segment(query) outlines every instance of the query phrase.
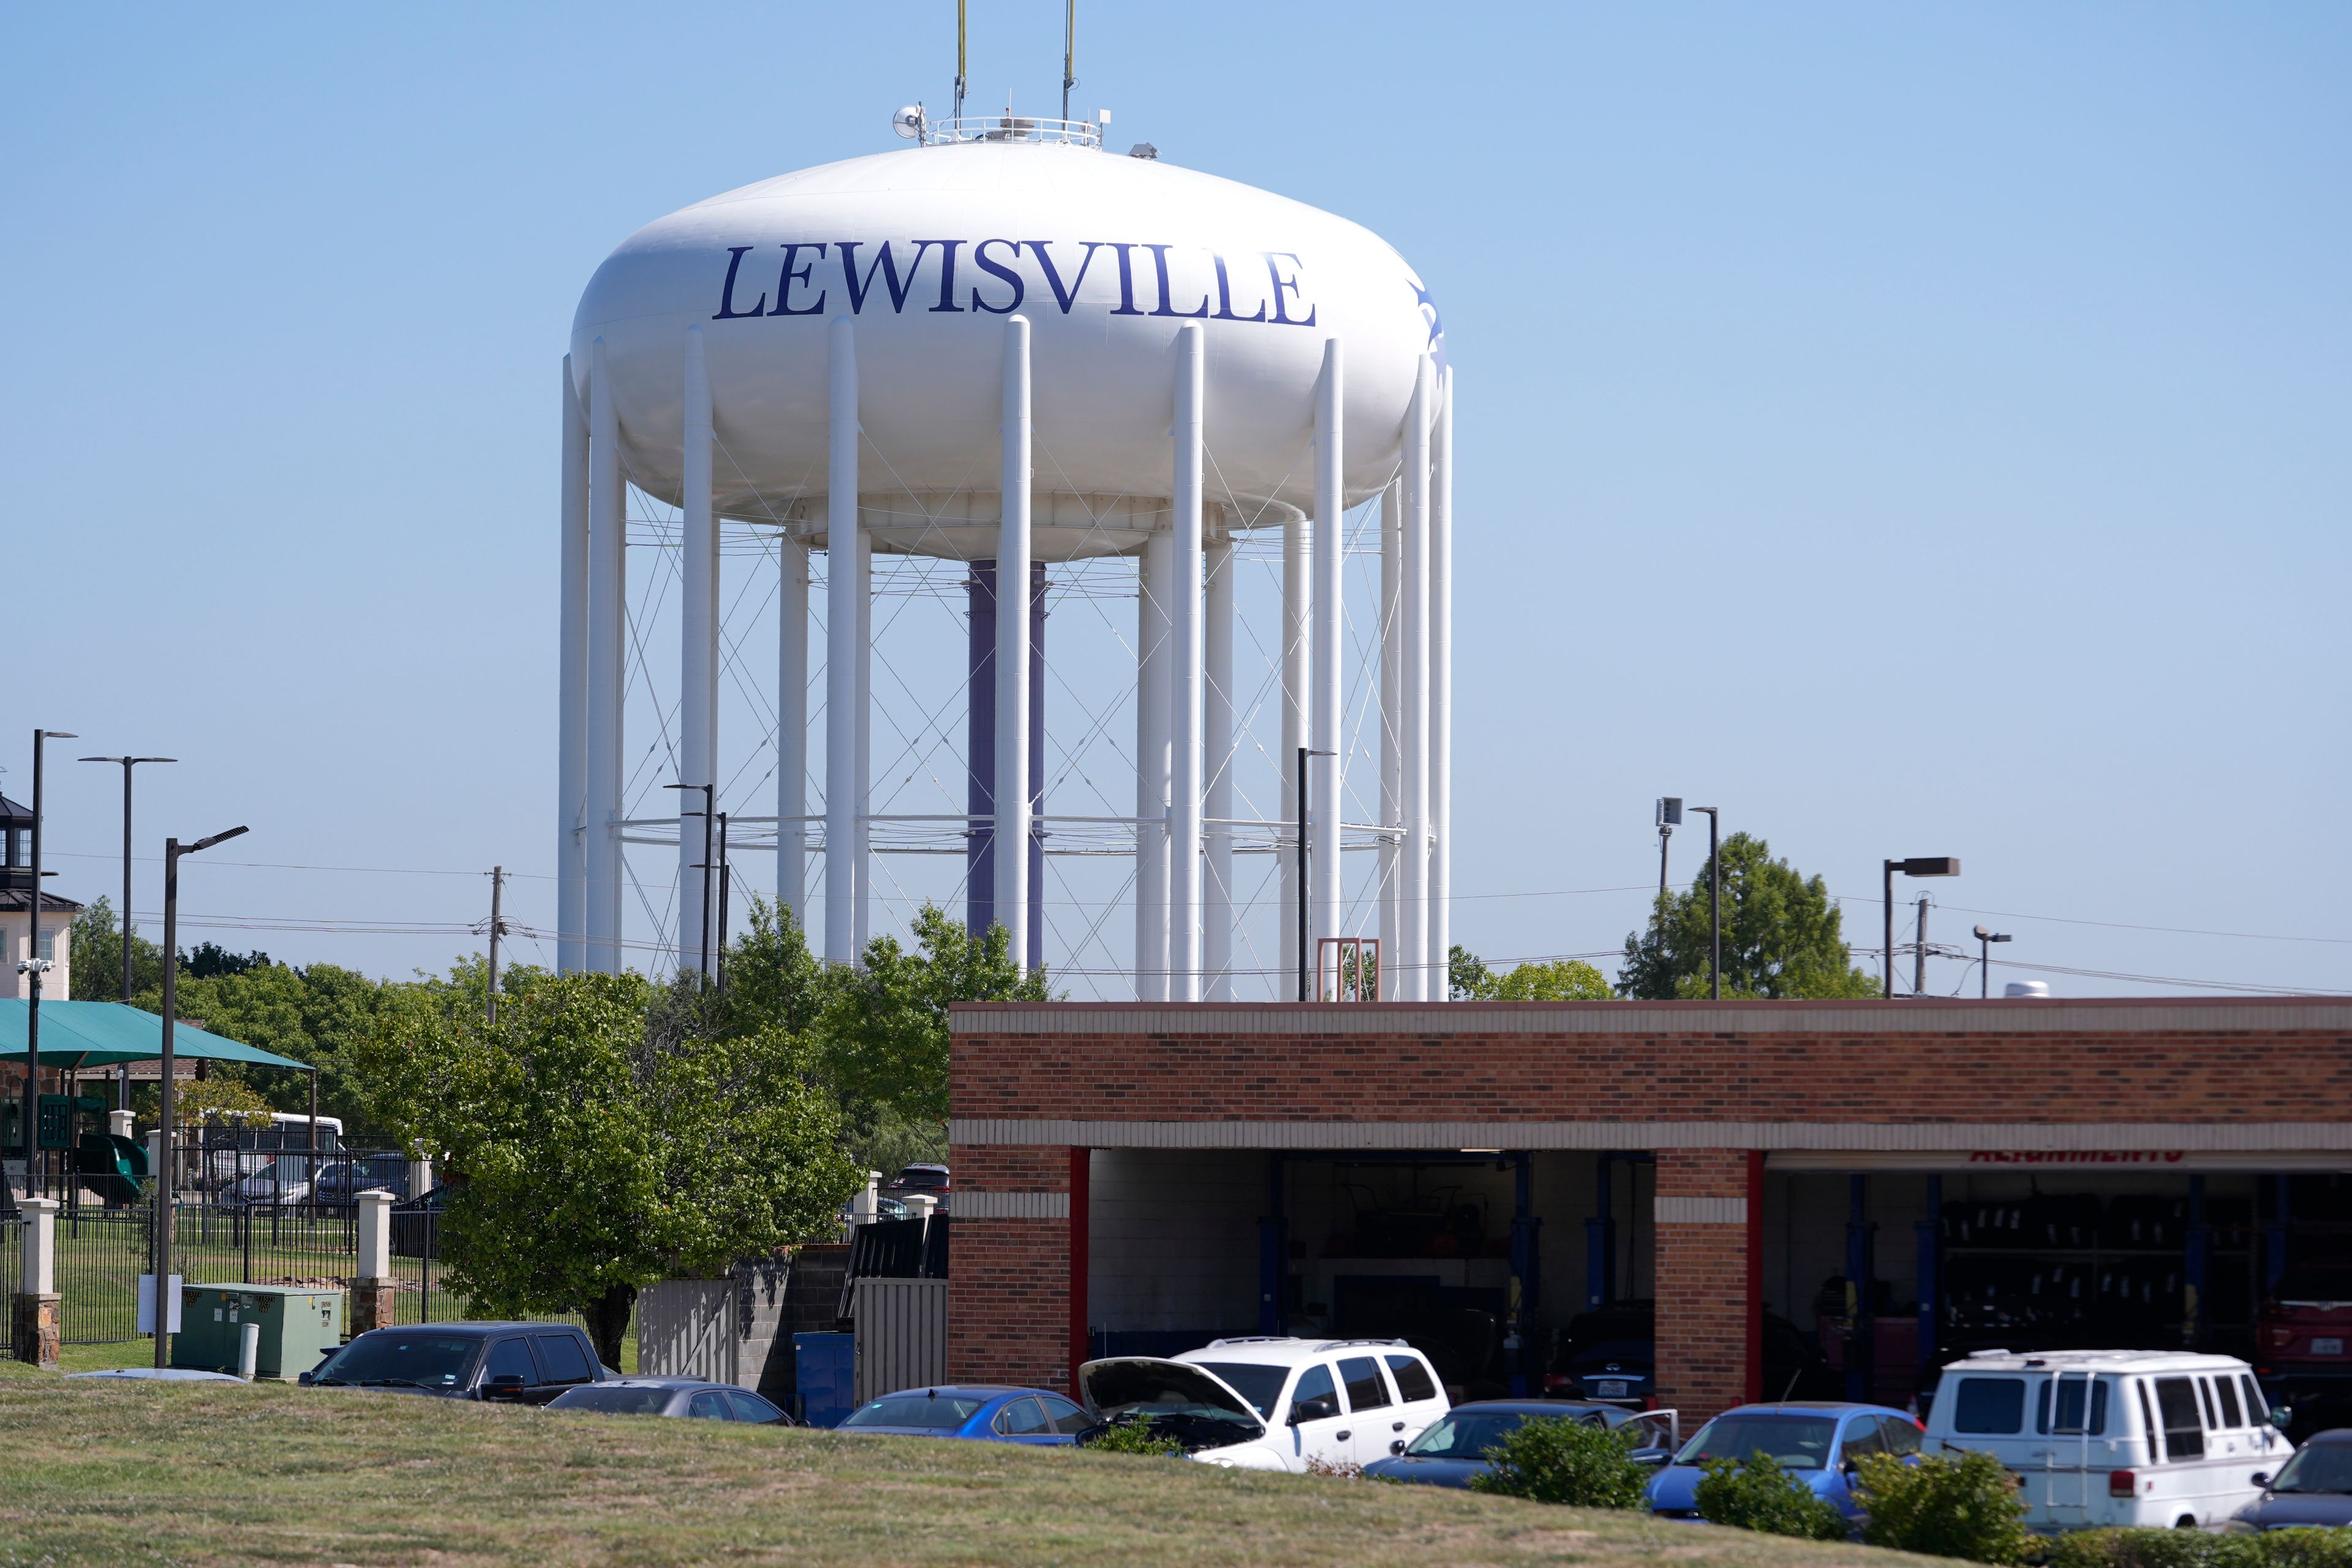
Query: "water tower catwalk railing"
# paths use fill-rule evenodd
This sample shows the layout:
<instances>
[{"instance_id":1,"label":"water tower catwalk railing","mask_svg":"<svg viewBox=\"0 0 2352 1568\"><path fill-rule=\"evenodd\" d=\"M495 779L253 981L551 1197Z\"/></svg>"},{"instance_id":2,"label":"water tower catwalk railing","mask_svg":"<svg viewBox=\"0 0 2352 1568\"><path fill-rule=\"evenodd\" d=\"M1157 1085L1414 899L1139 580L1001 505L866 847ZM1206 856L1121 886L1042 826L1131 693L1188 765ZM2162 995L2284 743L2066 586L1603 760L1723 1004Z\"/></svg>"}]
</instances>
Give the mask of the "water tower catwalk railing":
<instances>
[{"instance_id":1,"label":"water tower catwalk railing","mask_svg":"<svg viewBox=\"0 0 2352 1568\"><path fill-rule=\"evenodd\" d=\"M940 119L919 118L914 121L922 145L930 146L966 142L1017 141L1052 142L1088 148L1102 146L1107 128L1097 121L1005 115Z\"/></svg>"},{"instance_id":2,"label":"water tower catwalk railing","mask_svg":"<svg viewBox=\"0 0 2352 1568\"><path fill-rule=\"evenodd\" d=\"M1376 922L1382 999L1443 1000L1449 945L1452 375L1422 355L1395 476L1377 499L1378 600L1369 659L1378 669L1356 692L1362 729L1377 730L1377 817L1348 822L1342 808L1348 715L1341 595L1343 345L1329 339L1313 401L1313 512L1212 500L1205 473L1204 334L1196 324L1178 331L1164 500L1105 522L1094 547L1076 552L1034 515L1070 500L1034 492L1027 321L1014 314L1004 323L1001 482L984 558L967 523L954 544L876 527L863 498L856 323L830 322L827 459L801 493L732 523L767 526L778 558L774 811L729 815L735 850L773 848L779 900L803 920L821 909L819 951L829 962L856 963L872 931L875 862L880 856L963 856L967 920L1006 927L1017 960L1045 963L1040 889L1045 858L1133 857L1134 994L1141 1000L1237 999L1244 972L1265 974L1276 999L1297 994L1295 912L1304 899L1309 943L1362 935L1349 921ZM717 765L719 526L710 477L717 444L698 326L681 334L686 416L677 548L680 596L675 816L626 811L622 720L636 628L625 604L626 479L601 339L593 342L581 397L568 360L564 375L559 950L562 968L618 971L643 944L625 936L626 846L659 846L677 854L677 926L661 945L692 968L718 905L717 877L703 850L702 799L723 790ZM1045 665L1035 560L1042 538L1064 558L1129 556L1137 562L1136 795L1134 812L1052 812L1042 797L1043 705L1032 700ZM971 598L966 811L876 812L872 772L874 550L878 536L904 553L957 563ZM1280 529L1278 812L1254 817L1236 808L1235 558L1252 526ZM1270 965L1235 962L1235 857L1275 856L1280 868L1280 956ZM824 787L808 795L813 551L824 551ZM1376 852L1375 912L1343 899L1342 855ZM997 583L1030 582L1030 615L995 615ZM1303 814L1289 758L1312 752ZM1307 837L1304 883L1296 871L1301 816Z\"/></svg>"}]
</instances>

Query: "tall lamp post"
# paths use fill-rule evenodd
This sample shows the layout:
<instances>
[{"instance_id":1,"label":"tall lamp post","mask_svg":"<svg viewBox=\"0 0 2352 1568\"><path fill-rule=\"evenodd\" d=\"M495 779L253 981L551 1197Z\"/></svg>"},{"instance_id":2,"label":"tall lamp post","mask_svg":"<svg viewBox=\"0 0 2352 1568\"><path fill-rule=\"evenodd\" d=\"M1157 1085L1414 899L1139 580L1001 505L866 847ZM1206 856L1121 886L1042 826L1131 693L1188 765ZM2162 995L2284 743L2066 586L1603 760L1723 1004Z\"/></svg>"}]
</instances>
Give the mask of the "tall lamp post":
<instances>
[{"instance_id":1,"label":"tall lamp post","mask_svg":"<svg viewBox=\"0 0 2352 1568\"><path fill-rule=\"evenodd\" d=\"M1990 943L2010 942L2013 939L2010 933L1996 933L1980 924L1974 928L1974 933L1980 943L1980 999L1989 999L1989 948Z\"/></svg>"},{"instance_id":2,"label":"tall lamp post","mask_svg":"<svg viewBox=\"0 0 2352 1568\"><path fill-rule=\"evenodd\" d=\"M1721 884L1718 848L1719 807L1694 806L1689 810L1706 814L1709 818L1710 923L1711 933L1710 999L1720 1000L1721 958L1721 934L1720 913Z\"/></svg>"},{"instance_id":3,"label":"tall lamp post","mask_svg":"<svg viewBox=\"0 0 2352 1568\"><path fill-rule=\"evenodd\" d=\"M177 758L127 756L80 757L80 762L119 763L123 769L123 840L122 901L119 913L121 951L121 1001L128 1005L133 999L133 985L131 897L132 893L132 776L135 764L176 763ZM129 1080L127 1068L118 1069L118 1109L128 1109Z\"/></svg>"},{"instance_id":4,"label":"tall lamp post","mask_svg":"<svg viewBox=\"0 0 2352 1568\"><path fill-rule=\"evenodd\" d=\"M1884 996L1891 1000L1893 994L1893 914L1892 880L1896 872L1914 878L1948 877L1960 875L1960 861L1956 858L1911 858L1904 859L1887 859L1883 862L1884 961Z\"/></svg>"},{"instance_id":5,"label":"tall lamp post","mask_svg":"<svg viewBox=\"0 0 2352 1568\"><path fill-rule=\"evenodd\" d=\"M175 1098L174 1032L176 1000L176 911L179 859L184 856L202 851L249 831L245 825L184 845L176 838L167 838L164 860L163 1007L159 1068L161 1081L159 1167L156 1176L154 1240L155 1367L169 1366L170 1306L166 1293L173 1257L175 1173L173 1144Z\"/></svg>"},{"instance_id":6,"label":"tall lamp post","mask_svg":"<svg viewBox=\"0 0 2352 1568\"><path fill-rule=\"evenodd\" d=\"M43 978L50 964L39 953L42 887L43 779L44 742L48 738L77 739L73 733L36 729L33 732L33 791L29 858L28 940L26 956L17 968L26 977L28 996L26 1092L23 1126L27 1195L45 1195L46 1179L38 1145L38 1026Z\"/></svg>"}]
</instances>

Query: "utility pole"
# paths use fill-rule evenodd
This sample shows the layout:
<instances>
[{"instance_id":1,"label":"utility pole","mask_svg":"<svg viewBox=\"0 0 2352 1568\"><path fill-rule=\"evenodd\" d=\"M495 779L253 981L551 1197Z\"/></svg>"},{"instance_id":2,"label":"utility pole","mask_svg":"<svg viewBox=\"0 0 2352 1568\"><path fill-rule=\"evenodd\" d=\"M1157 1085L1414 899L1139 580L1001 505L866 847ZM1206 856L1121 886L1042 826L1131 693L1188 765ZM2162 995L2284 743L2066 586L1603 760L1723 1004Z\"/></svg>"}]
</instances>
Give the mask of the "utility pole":
<instances>
[{"instance_id":1,"label":"utility pole","mask_svg":"<svg viewBox=\"0 0 2352 1568\"><path fill-rule=\"evenodd\" d=\"M1925 963L1927 951L1927 920L1929 900L1927 895L1921 894L1916 902L1916 921L1914 948L1915 955L1915 995L1925 995Z\"/></svg>"},{"instance_id":2,"label":"utility pole","mask_svg":"<svg viewBox=\"0 0 2352 1568\"><path fill-rule=\"evenodd\" d=\"M1883 862L1883 889L1882 905L1884 930L1882 955L1884 979L1883 994L1887 1000L1893 997L1894 951L1892 887L1894 876L1898 872L1913 878L1957 876L1960 874L1960 862L1956 857L1889 858Z\"/></svg>"},{"instance_id":3,"label":"utility pole","mask_svg":"<svg viewBox=\"0 0 2352 1568\"><path fill-rule=\"evenodd\" d=\"M1693 806L1689 810L1706 813L1709 817L1710 917L1711 947L1710 966L1710 998L1716 1000L1721 999L1721 882L1718 848L1719 808Z\"/></svg>"},{"instance_id":4,"label":"utility pole","mask_svg":"<svg viewBox=\"0 0 2352 1568\"><path fill-rule=\"evenodd\" d=\"M489 940L487 981L487 1021L494 1026L497 1020L499 948L500 940L504 933L501 914L502 867L494 867L491 876L493 883L488 936Z\"/></svg>"}]
</instances>

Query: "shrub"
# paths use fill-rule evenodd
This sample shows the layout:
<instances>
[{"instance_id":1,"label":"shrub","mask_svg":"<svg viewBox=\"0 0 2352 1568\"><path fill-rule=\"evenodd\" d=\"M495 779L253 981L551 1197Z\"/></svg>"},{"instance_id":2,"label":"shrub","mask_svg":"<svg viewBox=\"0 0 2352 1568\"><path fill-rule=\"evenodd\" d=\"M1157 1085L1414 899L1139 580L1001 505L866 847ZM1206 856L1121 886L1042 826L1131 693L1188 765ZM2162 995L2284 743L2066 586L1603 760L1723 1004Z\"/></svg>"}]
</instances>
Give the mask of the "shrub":
<instances>
[{"instance_id":1,"label":"shrub","mask_svg":"<svg viewBox=\"0 0 2352 1568\"><path fill-rule=\"evenodd\" d=\"M1823 1541L1847 1539L1848 1522L1839 1509L1814 1494L1805 1483L1783 1468L1773 1458L1759 1451L1741 1464L1720 1458L1705 1464L1705 1475L1694 1490L1698 1515L1712 1523L1746 1528L1768 1533Z\"/></svg>"},{"instance_id":2,"label":"shrub","mask_svg":"<svg viewBox=\"0 0 2352 1568\"><path fill-rule=\"evenodd\" d=\"M1992 1455L1969 1451L1956 1458L1927 1457L1911 1465L1888 1453L1861 1458L1856 1495L1868 1514L1862 1538L1870 1544L1931 1555L2006 1565L2023 1562L2032 1539L2021 1521L2027 1508L2017 1497L2017 1482Z\"/></svg>"},{"instance_id":3,"label":"shrub","mask_svg":"<svg viewBox=\"0 0 2352 1568\"><path fill-rule=\"evenodd\" d=\"M2352 1568L2352 1532L2334 1529L2295 1528L2252 1533L2213 1535L2189 1530L2142 1528L2086 1531L2063 1535L2051 1542L2046 1568Z\"/></svg>"},{"instance_id":4,"label":"shrub","mask_svg":"<svg viewBox=\"0 0 2352 1568\"><path fill-rule=\"evenodd\" d=\"M1148 1421L1129 1419L1114 1422L1093 1437L1086 1446L1093 1451L1135 1455L1182 1457L1186 1450L1176 1439L1156 1435Z\"/></svg>"},{"instance_id":5,"label":"shrub","mask_svg":"<svg viewBox=\"0 0 2352 1568\"><path fill-rule=\"evenodd\" d=\"M1472 1479L1473 1489L1520 1497L1541 1502L1590 1508L1633 1509L1643 1507L1651 1471L1633 1461L1630 1444L1621 1432L1561 1417L1527 1420L1485 1453L1495 1468Z\"/></svg>"}]
</instances>

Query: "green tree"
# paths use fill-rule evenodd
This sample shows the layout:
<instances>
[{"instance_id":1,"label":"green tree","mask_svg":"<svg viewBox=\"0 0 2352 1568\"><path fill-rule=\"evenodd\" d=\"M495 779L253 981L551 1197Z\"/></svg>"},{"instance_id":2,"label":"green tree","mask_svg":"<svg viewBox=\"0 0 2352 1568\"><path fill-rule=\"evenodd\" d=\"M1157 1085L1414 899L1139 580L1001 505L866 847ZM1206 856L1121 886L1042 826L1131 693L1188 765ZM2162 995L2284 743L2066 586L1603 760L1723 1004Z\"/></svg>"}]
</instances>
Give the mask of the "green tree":
<instances>
[{"instance_id":1,"label":"green tree","mask_svg":"<svg viewBox=\"0 0 2352 1568\"><path fill-rule=\"evenodd\" d=\"M84 908L72 923L69 950L71 956L71 999L78 1001L118 1001L121 999L121 935L120 921L109 900L101 897ZM151 990L160 994L163 972L160 945L134 933L131 939L133 996Z\"/></svg>"},{"instance_id":2,"label":"green tree","mask_svg":"<svg viewBox=\"0 0 2352 1568\"><path fill-rule=\"evenodd\" d=\"M1606 977L1591 964L1573 959L1523 963L1499 975L1475 955L1458 944L1452 947L1449 964L1452 997L1455 1000L1514 1000L1529 1001L1609 1000L1614 994Z\"/></svg>"},{"instance_id":3,"label":"green tree","mask_svg":"<svg viewBox=\"0 0 2352 1568\"><path fill-rule=\"evenodd\" d=\"M495 1026L475 1014L454 1016L412 988L389 1006L359 1055L376 1104L404 1144L446 1157L454 1179L440 1243L451 1287L494 1316L580 1311L604 1360L617 1366L629 1312L641 1288L667 1277L710 1277L740 1259L823 1234L863 1177L840 1148L837 1113L812 1081L808 1043L781 1026L730 1032L716 996L686 979L663 991L637 975L578 974L544 978L501 1007Z\"/></svg>"},{"instance_id":4,"label":"green tree","mask_svg":"<svg viewBox=\"0 0 2352 1568\"><path fill-rule=\"evenodd\" d=\"M877 937L867 946L862 969L838 977L821 1022L823 1068L827 1082L846 1100L865 1102L908 1121L940 1121L947 1116L950 1005L958 1001L1051 999L1043 972L1022 974L1011 958L1006 930L995 925L978 942L939 907L926 903L913 921L914 952L906 951L892 937Z\"/></svg>"},{"instance_id":5,"label":"green tree","mask_svg":"<svg viewBox=\"0 0 2352 1568\"><path fill-rule=\"evenodd\" d=\"M1879 994L1879 982L1853 964L1842 932L1842 918L1819 876L1805 878L1786 861L1772 858L1766 841L1737 832L1723 843L1723 994L1727 996L1769 998L1871 996ZM1710 945L1710 875L1703 865L1689 891L1661 899L1648 931L1628 934L1616 985L1620 995L1652 1000L1707 995Z\"/></svg>"}]
</instances>

